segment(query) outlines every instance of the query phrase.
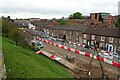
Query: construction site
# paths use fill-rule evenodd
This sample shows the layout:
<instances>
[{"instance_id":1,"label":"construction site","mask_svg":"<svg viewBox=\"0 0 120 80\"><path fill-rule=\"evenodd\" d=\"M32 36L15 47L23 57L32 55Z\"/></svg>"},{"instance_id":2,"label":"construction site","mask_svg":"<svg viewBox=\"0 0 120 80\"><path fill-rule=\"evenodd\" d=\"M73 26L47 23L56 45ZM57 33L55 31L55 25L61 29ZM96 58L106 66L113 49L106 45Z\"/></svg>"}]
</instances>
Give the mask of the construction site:
<instances>
[{"instance_id":1,"label":"construction site","mask_svg":"<svg viewBox=\"0 0 120 80\"><path fill-rule=\"evenodd\" d=\"M66 67L66 69L72 73L70 74L73 74L75 78L80 79L84 78L87 79L96 79L113 80L118 80L119 71L120 69L118 67L120 66L116 67L102 61L101 60L98 54L97 45L96 43L95 48L92 55L90 57L86 56L87 55L83 53L85 52L78 52L71 48L67 48L66 46L60 45L54 42L55 41L50 41L46 39L37 37L35 38L33 38L39 41L41 41L44 46L41 50L36 52L36 54L42 55L42 54L59 63L65 67ZM98 57L97 61L96 59L95 61L94 56L97 52ZM27 41L28 42L30 42L32 38L28 38Z\"/></svg>"},{"instance_id":2,"label":"construction site","mask_svg":"<svg viewBox=\"0 0 120 80\"><path fill-rule=\"evenodd\" d=\"M82 58L79 57L78 54L76 54L72 52L65 50L62 49L49 44L43 43L45 45L43 49L43 54L45 53L44 51L48 52L53 55L55 55L59 57L61 58L59 59L63 59L59 61L58 59L57 61L67 68L71 71L72 71L72 74L77 78L97 78L95 79L100 78L111 78L113 79L117 78L118 74L117 69L120 70L116 67L114 67L108 64L102 62L98 60L99 61L94 60L93 58L89 58L82 55L80 55Z\"/></svg>"}]
</instances>

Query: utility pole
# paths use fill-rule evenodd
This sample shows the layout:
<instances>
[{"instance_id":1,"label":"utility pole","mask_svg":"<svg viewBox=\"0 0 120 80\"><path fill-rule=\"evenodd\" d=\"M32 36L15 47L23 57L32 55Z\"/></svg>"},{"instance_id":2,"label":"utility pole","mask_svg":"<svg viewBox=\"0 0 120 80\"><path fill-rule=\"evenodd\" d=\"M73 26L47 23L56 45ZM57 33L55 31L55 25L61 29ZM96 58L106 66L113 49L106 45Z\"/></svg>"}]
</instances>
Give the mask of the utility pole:
<instances>
[{"instance_id":1,"label":"utility pole","mask_svg":"<svg viewBox=\"0 0 120 80\"><path fill-rule=\"evenodd\" d=\"M93 52L92 57L89 64L89 68L87 72L87 77L88 75L89 77L90 69L92 65L93 58L95 54L96 51L98 58L98 59L102 73L102 79L104 79L105 75L102 64L100 60L100 58L97 48L98 48L98 44L94 41L94 48L95 46L94 53Z\"/></svg>"}]
</instances>

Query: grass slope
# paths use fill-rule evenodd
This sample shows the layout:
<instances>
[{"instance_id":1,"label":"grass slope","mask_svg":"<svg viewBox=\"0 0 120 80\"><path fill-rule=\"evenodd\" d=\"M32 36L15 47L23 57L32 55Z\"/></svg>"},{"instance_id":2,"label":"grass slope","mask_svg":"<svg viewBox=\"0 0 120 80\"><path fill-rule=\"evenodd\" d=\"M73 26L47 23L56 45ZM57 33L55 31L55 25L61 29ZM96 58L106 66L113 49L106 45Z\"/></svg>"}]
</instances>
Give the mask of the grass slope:
<instances>
[{"instance_id":1,"label":"grass slope","mask_svg":"<svg viewBox=\"0 0 120 80\"><path fill-rule=\"evenodd\" d=\"M2 37L0 35L0 52L2 52Z\"/></svg>"},{"instance_id":2,"label":"grass slope","mask_svg":"<svg viewBox=\"0 0 120 80\"><path fill-rule=\"evenodd\" d=\"M7 38L3 37L2 40L2 47L5 61L7 76L9 78L47 78L45 77L50 78L69 78L73 77L64 67L57 63L42 55L36 55L35 52L30 49L26 48L26 49L19 46L16 46L14 42L11 40Z\"/></svg>"}]
</instances>

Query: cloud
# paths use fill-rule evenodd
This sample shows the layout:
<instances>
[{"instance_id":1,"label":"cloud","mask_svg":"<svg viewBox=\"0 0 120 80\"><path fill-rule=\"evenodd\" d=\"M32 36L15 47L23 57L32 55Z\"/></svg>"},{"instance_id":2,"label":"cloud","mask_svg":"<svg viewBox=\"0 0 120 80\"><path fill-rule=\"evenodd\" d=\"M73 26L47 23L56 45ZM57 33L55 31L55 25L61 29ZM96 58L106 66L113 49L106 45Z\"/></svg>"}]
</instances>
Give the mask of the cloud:
<instances>
[{"instance_id":1,"label":"cloud","mask_svg":"<svg viewBox=\"0 0 120 80\"><path fill-rule=\"evenodd\" d=\"M19 0L2 0L1 3L0 7L0 11L3 15L5 14L22 15L26 15L26 13L29 14L29 17L33 16L34 14L34 16L38 14L38 15L41 14L43 16L48 16L48 15L53 17L54 15L57 16L61 17L62 16L68 16L73 13L77 11L78 11L85 15L89 15L89 13L94 12L109 12L113 14L114 15L116 15L118 12L118 1L120 0L23 0L25 1ZM22 14L20 14L21 12Z\"/></svg>"}]
</instances>

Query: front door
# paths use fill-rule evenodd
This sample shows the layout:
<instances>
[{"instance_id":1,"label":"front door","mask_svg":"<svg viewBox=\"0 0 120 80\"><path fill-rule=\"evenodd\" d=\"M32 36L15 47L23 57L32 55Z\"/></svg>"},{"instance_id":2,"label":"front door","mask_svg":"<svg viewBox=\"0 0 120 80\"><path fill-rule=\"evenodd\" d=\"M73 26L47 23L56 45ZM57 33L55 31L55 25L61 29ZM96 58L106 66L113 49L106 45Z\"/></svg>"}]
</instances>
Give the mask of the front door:
<instances>
[{"instance_id":1,"label":"front door","mask_svg":"<svg viewBox=\"0 0 120 80\"><path fill-rule=\"evenodd\" d=\"M90 42L88 41L87 40L87 45L90 46Z\"/></svg>"}]
</instances>

